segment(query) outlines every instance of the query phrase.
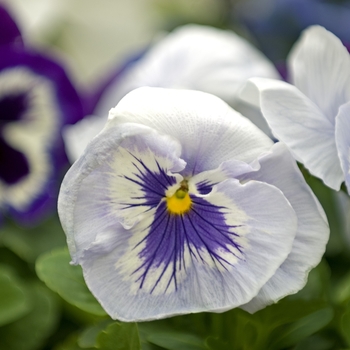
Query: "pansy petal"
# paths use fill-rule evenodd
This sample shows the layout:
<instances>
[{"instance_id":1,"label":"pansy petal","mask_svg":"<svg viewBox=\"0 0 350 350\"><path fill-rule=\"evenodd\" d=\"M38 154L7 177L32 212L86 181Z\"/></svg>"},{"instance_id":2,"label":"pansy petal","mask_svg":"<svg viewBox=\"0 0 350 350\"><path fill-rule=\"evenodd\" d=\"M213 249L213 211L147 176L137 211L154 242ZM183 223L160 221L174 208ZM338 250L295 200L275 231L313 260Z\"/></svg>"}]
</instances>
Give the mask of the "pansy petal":
<instances>
[{"instance_id":1,"label":"pansy petal","mask_svg":"<svg viewBox=\"0 0 350 350\"><path fill-rule=\"evenodd\" d=\"M129 122L139 123L156 129L162 133L172 135L181 143L183 148L182 157L187 163L185 176L216 168L223 162L230 159L235 159L249 163L258 157L263 152L270 149L272 142L263 132L217 97L199 91L177 90L144 87L134 90L123 98L117 106L111 110L109 117L109 123L118 125Z\"/></svg>"},{"instance_id":2,"label":"pansy petal","mask_svg":"<svg viewBox=\"0 0 350 350\"><path fill-rule=\"evenodd\" d=\"M147 183L140 187L141 182L157 176L160 181L167 181L160 190L160 199L165 195L166 185L172 184L180 175L165 178L168 171L181 171L186 164L178 157L181 150L179 143L170 136L160 135L154 130L142 125L132 124L124 124L120 126L107 128L103 135L97 136L89 145L84 154L72 167L66 175L62 185L58 202L58 210L63 227L67 235L67 239L73 262L78 263L84 249L86 249L93 243L100 232L112 230L122 222L124 226L129 228L142 218L143 207L144 188L148 188ZM124 208L123 199L118 201L119 196L129 198L133 205L128 209ZM151 149L160 156L155 160L147 158ZM154 197L148 199L153 203ZM163 164L157 162L161 158ZM121 215L121 208L125 209ZM91 220L86 220L87 215ZM148 177L144 178L144 172ZM136 147L136 151L132 150Z\"/></svg>"},{"instance_id":3,"label":"pansy petal","mask_svg":"<svg viewBox=\"0 0 350 350\"><path fill-rule=\"evenodd\" d=\"M21 34L17 25L12 18L9 13L7 9L1 4L0 5L0 34L1 32L0 39L0 46L4 45L13 44L22 44L22 41Z\"/></svg>"},{"instance_id":4,"label":"pansy petal","mask_svg":"<svg viewBox=\"0 0 350 350\"><path fill-rule=\"evenodd\" d=\"M141 60L137 61L122 77L108 88L99 102L96 113L102 116L106 115L111 107L115 105L127 93L136 88L144 86L191 89L207 92L216 95L231 104L236 103L238 90L247 79L255 76L279 79L279 75L272 63L251 44L231 31L218 29L208 26L195 25L191 24L178 28L157 43L145 53Z\"/></svg>"},{"instance_id":5,"label":"pansy petal","mask_svg":"<svg viewBox=\"0 0 350 350\"><path fill-rule=\"evenodd\" d=\"M271 153L260 158L259 160L261 167L258 171L246 174L239 179L243 181L256 180L265 182L275 186L281 190L294 209L298 219L298 228L291 252L288 257L279 268L274 275L262 288L257 296L242 308L250 312L254 312L272 303L277 301L287 295L295 293L301 289L305 285L309 271L319 263L324 253L329 236L329 229L324 211L308 186L305 182L294 160L284 144L278 143L272 147Z\"/></svg>"},{"instance_id":6,"label":"pansy petal","mask_svg":"<svg viewBox=\"0 0 350 350\"><path fill-rule=\"evenodd\" d=\"M344 177L338 156L334 136L334 126L313 102L295 87L284 82L274 80L259 78L254 78L249 80L247 84L242 91L242 96L246 101L260 106L262 112L276 138L287 144L296 159L304 164L312 174L322 179L327 186L337 190L339 189Z\"/></svg>"},{"instance_id":7,"label":"pansy petal","mask_svg":"<svg viewBox=\"0 0 350 350\"><path fill-rule=\"evenodd\" d=\"M335 135L336 143L341 164L343 170L345 175L345 182L350 195L350 136L349 138L350 132L350 101L340 107L338 115L336 117Z\"/></svg>"},{"instance_id":8,"label":"pansy petal","mask_svg":"<svg viewBox=\"0 0 350 350\"><path fill-rule=\"evenodd\" d=\"M252 162L250 164L232 159L228 161L223 162L218 168L211 170L205 171L194 176L189 180L189 186L193 193L206 194L210 193L214 186L228 179L239 178L243 176L244 174L249 173L256 171L260 169L260 164L257 158Z\"/></svg>"},{"instance_id":9,"label":"pansy petal","mask_svg":"<svg viewBox=\"0 0 350 350\"><path fill-rule=\"evenodd\" d=\"M340 106L350 100L350 58L347 50L339 39L334 35L321 26L312 26L304 31L302 35L293 48L288 59L292 81L294 85L314 102L333 125Z\"/></svg>"},{"instance_id":10,"label":"pansy petal","mask_svg":"<svg viewBox=\"0 0 350 350\"><path fill-rule=\"evenodd\" d=\"M169 215L163 201L154 212L150 212L145 224L141 222L129 231L121 227L115 231L115 236L108 235L114 250L105 251L107 244L101 240L85 251L81 261L87 285L108 313L114 318L126 321L150 320L185 313L207 311L221 312L240 305L254 297L263 284L272 276L289 253L293 242L297 223L295 213L288 202L277 188L258 182L252 182L242 185L237 180L228 180L216 186L208 196L194 196L191 210L183 215ZM103 247L105 254L99 253Z\"/></svg>"}]
</instances>

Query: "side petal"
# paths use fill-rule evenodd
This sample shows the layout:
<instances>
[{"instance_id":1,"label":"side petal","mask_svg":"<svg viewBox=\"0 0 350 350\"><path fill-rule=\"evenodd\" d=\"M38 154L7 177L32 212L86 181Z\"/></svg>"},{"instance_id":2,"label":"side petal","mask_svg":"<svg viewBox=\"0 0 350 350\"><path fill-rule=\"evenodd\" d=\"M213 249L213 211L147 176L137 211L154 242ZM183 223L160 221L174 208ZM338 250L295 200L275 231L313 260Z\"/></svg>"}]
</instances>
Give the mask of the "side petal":
<instances>
[{"instance_id":1,"label":"side petal","mask_svg":"<svg viewBox=\"0 0 350 350\"><path fill-rule=\"evenodd\" d=\"M264 152L270 149L272 142L266 135L249 121L231 108L223 101L212 95L197 91L154 88L143 87L135 90L124 97L116 107L111 110L109 116L110 122L117 125L127 122L133 122L142 124L174 137L180 142L183 148L182 158L187 162L186 175L191 175L216 168L223 162L230 159L235 159L249 163L255 159Z\"/></svg>"},{"instance_id":2,"label":"side petal","mask_svg":"<svg viewBox=\"0 0 350 350\"><path fill-rule=\"evenodd\" d=\"M120 226L120 221L126 226L132 226L142 213L141 193L144 189L137 186L139 179L142 183L142 170L144 165L137 163L137 159L132 157L128 150L133 147L143 147L137 140L148 139L148 145L169 160L163 165L167 170L181 171L186 164L178 158L181 148L177 141L168 136L159 135L156 131L142 125L130 124L124 124L117 127L106 127L103 133L93 139L82 156L70 169L63 180L58 201L58 211L63 228L67 236L67 240L73 263L78 263L83 251L93 243L101 232L114 230L114 226ZM132 208L125 211L126 215L119 215L121 206L127 201ZM153 162L147 166L152 167L159 171L157 164ZM125 175L133 186L126 186ZM122 177L120 171L126 172ZM147 153L147 146L143 151ZM163 171L161 176L165 176ZM136 213L137 209L141 210Z\"/></svg>"},{"instance_id":3,"label":"side petal","mask_svg":"<svg viewBox=\"0 0 350 350\"><path fill-rule=\"evenodd\" d=\"M338 191L344 178L337 152L334 134L334 126L320 110L317 106L295 87L284 82L260 78L254 78L249 80L247 84L243 89L241 93L243 98L247 101L259 106L273 133L279 140L287 144L295 158L306 166L312 174L322 179L326 185Z\"/></svg>"},{"instance_id":4,"label":"side petal","mask_svg":"<svg viewBox=\"0 0 350 350\"><path fill-rule=\"evenodd\" d=\"M107 245L97 242L83 253L82 262L85 279L89 288L112 318L127 321L142 321L162 318L180 314L205 311L222 312L245 303L255 296L261 287L274 273L290 252L296 231L297 220L293 209L280 191L271 185L252 181L244 185L235 180L228 180L215 187L211 193L206 196L192 196L192 209L184 215L169 215L161 203L156 212L150 213L147 222L140 222L140 227L136 226L128 232L124 229L115 231L113 249L107 254L100 255L100 250Z\"/></svg>"},{"instance_id":5,"label":"side petal","mask_svg":"<svg viewBox=\"0 0 350 350\"><path fill-rule=\"evenodd\" d=\"M257 180L268 183L280 189L291 204L297 216L298 222L297 232L291 252L288 257L279 268L274 275L262 288L256 297L242 308L250 312L254 312L274 302L276 302L287 295L295 293L304 287L309 271L319 263L324 253L329 236L329 229L326 217L324 212L318 201L305 181L294 160L284 144L278 143L272 147L271 153L259 159L261 167L258 171L246 174L241 177L241 181Z\"/></svg>"},{"instance_id":6,"label":"side petal","mask_svg":"<svg viewBox=\"0 0 350 350\"><path fill-rule=\"evenodd\" d=\"M345 175L345 182L350 195L350 117L349 119L350 113L350 101L344 105L340 107L338 115L336 117L335 131L335 135L336 143L341 164L343 171Z\"/></svg>"},{"instance_id":7,"label":"side petal","mask_svg":"<svg viewBox=\"0 0 350 350\"><path fill-rule=\"evenodd\" d=\"M333 125L340 106L350 100L350 58L347 50L339 39L333 34L320 26L311 26L303 32L301 37L294 46L288 58L288 63L293 84L314 102Z\"/></svg>"}]
</instances>

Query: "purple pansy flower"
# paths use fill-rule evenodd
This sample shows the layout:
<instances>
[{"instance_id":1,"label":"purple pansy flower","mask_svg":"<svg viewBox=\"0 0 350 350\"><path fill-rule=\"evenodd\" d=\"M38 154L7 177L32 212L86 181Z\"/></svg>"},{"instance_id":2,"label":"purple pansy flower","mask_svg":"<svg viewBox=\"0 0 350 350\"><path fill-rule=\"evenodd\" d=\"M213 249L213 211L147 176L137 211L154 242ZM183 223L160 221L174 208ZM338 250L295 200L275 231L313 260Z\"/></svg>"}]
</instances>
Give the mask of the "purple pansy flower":
<instances>
[{"instance_id":1,"label":"purple pansy flower","mask_svg":"<svg viewBox=\"0 0 350 350\"><path fill-rule=\"evenodd\" d=\"M82 118L83 114L81 101L62 67L53 60L25 48L19 38L19 31L4 8L0 7L1 36L7 38L0 47L0 207L3 215L11 214L14 218L24 224L35 222L45 213L53 209L58 191L58 181L62 167L67 165L67 159L64 150L61 131L64 124L73 123ZM6 18L2 23L1 18Z\"/></svg>"},{"instance_id":2,"label":"purple pansy flower","mask_svg":"<svg viewBox=\"0 0 350 350\"><path fill-rule=\"evenodd\" d=\"M301 289L305 284L309 270L318 264L324 252L329 233L328 225L323 210L305 182L288 150L281 142L274 144L263 132L217 97L198 91L164 89L143 87L128 93L110 113L108 121L102 132L91 141L83 154L73 165L63 180L58 203L59 216L65 232L73 264L81 264L87 285L111 317L126 321L150 320L186 313L206 311L221 312L238 306L253 312Z\"/></svg>"},{"instance_id":3,"label":"purple pansy flower","mask_svg":"<svg viewBox=\"0 0 350 350\"><path fill-rule=\"evenodd\" d=\"M312 174L322 179L325 184L335 190L339 190L344 179L349 192L350 190L350 59L349 53L338 38L321 26L312 26L303 32L302 36L292 49L288 59L288 64L293 85L281 81L259 78L254 78L248 81L242 92L242 97L248 101L260 106L262 113L276 137L287 144L296 159L305 165Z\"/></svg>"},{"instance_id":4,"label":"purple pansy flower","mask_svg":"<svg viewBox=\"0 0 350 350\"><path fill-rule=\"evenodd\" d=\"M242 106L238 96L238 91L248 78L255 76L278 79L279 75L273 64L252 45L247 41L230 30L222 30L208 26L192 25L187 25L178 28L157 42L141 57L131 62L111 80L102 92L98 92L98 99L95 108L90 111L92 115L85 118L74 126L66 128L65 139L68 154L73 161L78 158L90 140L101 131L106 121L106 116L111 106L115 106L123 96L134 89L143 86L190 89L211 93L221 98L235 108L247 108ZM247 117L251 117L258 125L267 130L266 123L256 109L252 109Z\"/></svg>"}]
</instances>

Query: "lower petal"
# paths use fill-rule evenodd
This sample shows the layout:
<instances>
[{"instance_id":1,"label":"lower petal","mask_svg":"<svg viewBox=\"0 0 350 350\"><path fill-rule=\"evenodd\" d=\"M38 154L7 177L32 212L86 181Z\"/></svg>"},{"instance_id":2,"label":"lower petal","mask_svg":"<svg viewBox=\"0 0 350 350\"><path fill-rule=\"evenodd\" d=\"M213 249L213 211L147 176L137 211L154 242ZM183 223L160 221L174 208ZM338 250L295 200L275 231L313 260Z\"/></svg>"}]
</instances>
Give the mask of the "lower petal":
<instances>
[{"instance_id":1,"label":"lower petal","mask_svg":"<svg viewBox=\"0 0 350 350\"><path fill-rule=\"evenodd\" d=\"M105 247L105 243L97 242L85 251L81 261L87 285L108 313L114 318L126 321L144 321L186 313L206 311L221 312L241 305L251 300L287 257L291 249L296 230L296 216L289 203L278 189L272 186L258 182L252 182L242 185L236 180L228 180L216 186L210 194L203 196L192 196L192 209L187 213L175 216L167 211L164 201L128 231L121 227L115 233L113 249L104 254L100 255L100 245Z\"/></svg>"}]
</instances>

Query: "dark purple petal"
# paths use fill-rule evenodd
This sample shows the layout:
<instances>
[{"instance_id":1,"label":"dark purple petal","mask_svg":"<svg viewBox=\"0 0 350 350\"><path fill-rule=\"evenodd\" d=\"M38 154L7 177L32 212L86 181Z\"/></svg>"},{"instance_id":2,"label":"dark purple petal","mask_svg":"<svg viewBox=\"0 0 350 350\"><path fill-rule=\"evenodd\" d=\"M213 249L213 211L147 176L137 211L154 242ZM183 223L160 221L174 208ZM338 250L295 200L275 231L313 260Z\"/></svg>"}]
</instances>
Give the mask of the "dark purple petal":
<instances>
[{"instance_id":1,"label":"dark purple petal","mask_svg":"<svg viewBox=\"0 0 350 350\"><path fill-rule=\"evenodd\" d=\"M80 97L70 81L64 70L58 63L40 54L27 51L23 48L11 46L1 46L0 51L0 74L5 73L10 76L12 70L23 70L44 79L52 85L52 94L49 107L54 113L45 117L56 119L52 121L57 128L49 131L50 143L43 144L41 151L47 155L48 169L47 177L42 182L25 206L9 208L11 201L2 203L3 208L9 207L8 211L17 220L26 224L33 221L37 222L40 216L55 208L59 185L64 172L68 167L68 162L61 134L62 127L66 124L73 123L83 118L83 108ZM5 123L22 123L22 116L27 112L33 113L31 100L27 99L25 88L21 92L11 91L3 93L0 97L0 116L1 152L2 166L0 170L0 178L6 185L15 186L18 181L31 173L31 164L27 158L24 149L20 153L10 144L6 143L7 139L4 134L6 132ZM30 123L28 118L23 122Z\"/></svg>"},{"instance_id":2,"label":"dark purple petal","mask_svg":"<svg viewBox=\"0 0 350 350\"><path fill-rule=\"evenodd\" d=\"M0 46L4 45L15 44L22 44L22 40L21 35L19 29L7 10L1 4L0 6Z\"/></svg>"},{"instance_id":3,"label":"dark purple petal","mask_svg":"<svg viewBox=\"0 0 350 350\"><path fill-rule=\"evenodd\" d=\"M0 134L0 181L4 181L7 185L11 185L19 181L20 179L29 174L29 170L30 171L28 162L24 154L16 150L7 144Z\"/></svg>"},{"instance_id":4,"label":"dark purple petal","mask_svg":"<svg viewBox=\"0 0 350 350\"><path fill-rule=\"evenodd\" d=\"M31 200L30 206L23 211L17 210L14 208L9 208L9 214L15 221L21 225L28 227L32 227L37 225L45 219L52 215L57 206L57 199L59 188L59 183L56 181L48 181L44 186L39 195Z\"/></svg>"},{"instance_id":5,"label":"dark purple petal","mask_svg":"<svg viewBox=\"0 0 350 350\"><path fill-rule=\"evenodd\" d=\"M20 94L0 96L0 129L5 123L13 121L19 121L28 106L28 103L26 94L20 93Z\"/></svg>"},{"instance_id":6,"label":"dark purple petal","mask_svg":"<svg viewBox=\"0 0 350 350\"><path fill-rule=\"evenodd\" d=\"M62 125L67 124L72 124L83 118L84 115L82 103L78 94L69 79L64 69L55 61L38 53L26 51L21 49L5 47L7 48L0 48L0 71L7 68L16 67L24 67L30 70L37 75L42 76L51 81L54 87L57 101L57 107L61 112Z\"/></svg>"}]
</instances>

